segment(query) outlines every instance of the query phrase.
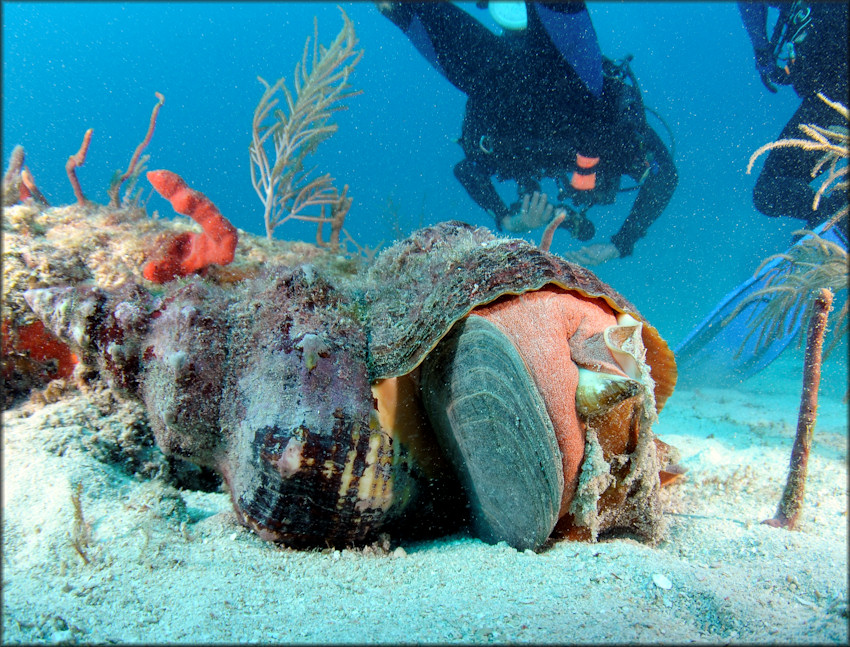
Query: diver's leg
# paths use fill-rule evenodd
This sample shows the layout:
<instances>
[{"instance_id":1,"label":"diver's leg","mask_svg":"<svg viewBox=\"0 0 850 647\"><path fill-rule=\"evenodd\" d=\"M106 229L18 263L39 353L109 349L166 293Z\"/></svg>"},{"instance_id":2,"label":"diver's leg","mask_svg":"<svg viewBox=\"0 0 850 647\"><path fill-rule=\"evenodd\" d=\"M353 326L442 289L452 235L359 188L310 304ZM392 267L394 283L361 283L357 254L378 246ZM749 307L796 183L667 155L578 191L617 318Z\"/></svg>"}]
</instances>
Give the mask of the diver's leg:
<instances>
[{"instance_id":1,"label":"diver's leg","mask_svg":"<svg viewBox=\"0 0 850 647\"><path fill-rule=\"evenodd\" d=\"M528 38L531 63L539 85L547 87L548 98L541 106L542 111L555 110L556 115L564 111L569 114L568 122L577 149L575 162L576 170L569 181L578 192L592 190L595 186L595 175L606 130L614 125L603 97L604 77L602 67L602 56L597 37L584 2L528 2Z\"/></svg>"},{"instance_id":2,"label":"diver's leg","mask_svg":"<svg viewBox=\"0 0 850 647\"><path fill-rule=\"evenodd\" d=\"M404 32L423 57L454 85L468 95L488 83L491 66L499 62L503 56L503 46L498 37L467 13L449 2L395 2L379 4L379 9Z\"/></svg>"},{"instance_id":3,"label":"diver's leg","mask_svg":"<svg viewBox=\"0 0 850 647\"><path fill-rule=\"evenodd\" d=\"M602 56L597 37L584 2L541 2L529 3L529 30L533 32L545 32L548 41L556 48L563 59L576 73L584 85L595 98L601 97L603 85Z\"/></svg>"},{"instance_id":4,"label":"diver's leg","mask_svg":"<svg viewBox=\"0 0 850 647\"><path fill-rule=\"evenodd\" d=\"M771 217L791 217L803 220L810 229L834 213L847 202L846 193L837 191L822 199L818 209L812 210L816 190L808 185L812 181L811 172L822 155L821 151L807 151L797 147L774 148L768 155L753 191L754 204L761 213ZM807 96L781 133L779 139L797 139L804 137L797 126L801 124L814 124L825 128L837 123L837 113L816 96Z\"/></svg>"}]
</instances>

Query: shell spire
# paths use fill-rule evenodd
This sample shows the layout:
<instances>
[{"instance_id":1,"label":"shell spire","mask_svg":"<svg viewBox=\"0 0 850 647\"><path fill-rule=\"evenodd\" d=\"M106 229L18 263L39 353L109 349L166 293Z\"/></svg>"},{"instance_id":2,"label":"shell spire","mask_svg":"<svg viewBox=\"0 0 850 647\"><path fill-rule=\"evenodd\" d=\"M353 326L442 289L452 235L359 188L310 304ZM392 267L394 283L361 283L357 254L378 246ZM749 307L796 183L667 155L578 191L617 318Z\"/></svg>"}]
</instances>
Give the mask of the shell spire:
<instances>
[{"instance_id":1,"label":"shell spire","mask_svg":"<svg viewBox=\"0 0 850 647\"><path fill-rule=\"evenodd\" d=\"M99 368L105 375L113 388L136 393L138 389L138 377L141 355L141 341L147 331L152 308L150 294L137 285L113 295L98 288L85 286L30 289L23 296L34 312L56 336L79 354L85 364Z\"/></svg>"},{"instance_id":2,"label":"shell spire","mask_svg":"<svg viewBox=\"0 0 850 647\"><path fill-rule=\"evenodd\" d=\"M29 290L25 297L36 314L111 384L144 403L155 440L164 453L216 470L227 484L238 520L264 538L296 545L364 543L386 529L445 527L464 516L464 502L448 475L437 484L422 466L437 462L425 454L436 446L381 423L367 370L368 337L352 298L310 267L279 268L232 290L197 277L169 285L157 299L137 284L113 294L90 286Z\"/></svg>"}]
</instances>

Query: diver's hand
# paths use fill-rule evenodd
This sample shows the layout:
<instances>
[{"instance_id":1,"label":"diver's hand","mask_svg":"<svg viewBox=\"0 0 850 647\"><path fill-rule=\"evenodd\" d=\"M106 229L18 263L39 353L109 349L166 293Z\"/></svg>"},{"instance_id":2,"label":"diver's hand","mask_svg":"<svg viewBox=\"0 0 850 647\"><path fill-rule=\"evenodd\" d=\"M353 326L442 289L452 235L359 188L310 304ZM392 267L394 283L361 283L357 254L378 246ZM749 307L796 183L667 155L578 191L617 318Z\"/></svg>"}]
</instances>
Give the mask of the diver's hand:
<instances>
[{"instance_id":1,"label":"diver's hand","mask_svg":"<svg viewBox=\"0 0 850 647\"><path fill-rule=\"evenodd\" d=\"M554 206L548 203L548 195L536 191L530 195L525 193L518 213L505 218L502 223L503 228L513 232L523 232L538 228L546 224L552 219Z\"/></svg>"},{"instance_id":2,"label":"diver's hand","mask_svg":"<svg viewBox=\"0 0 850 647\"><path fill-rule=\"evenodd\" d=\"M620 257L619 252L613 244L609 243L600 243L583 247L575 251L563 254L564 258L569 261L587 267L599 265L609 261Z\"/></svg>"}]
</instances>

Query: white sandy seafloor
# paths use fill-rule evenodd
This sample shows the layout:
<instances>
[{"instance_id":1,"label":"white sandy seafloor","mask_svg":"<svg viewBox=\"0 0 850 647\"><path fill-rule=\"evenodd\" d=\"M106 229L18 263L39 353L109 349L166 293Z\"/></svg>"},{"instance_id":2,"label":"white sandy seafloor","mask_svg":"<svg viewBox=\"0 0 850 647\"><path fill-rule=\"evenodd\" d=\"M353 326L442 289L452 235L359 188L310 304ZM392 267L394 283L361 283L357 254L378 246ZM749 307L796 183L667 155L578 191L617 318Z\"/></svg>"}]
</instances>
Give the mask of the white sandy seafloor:
<instances>
[{"instance_id":1,"label":"white sandy seafloor","mask_svg":"<svg viewBox=\"0 0 850 647\"><path fill-rule=\"evenodd\" d=\"M72 438L90 433L83 424L63 425L65 413L79 398L53 404L26 415L22 407L6 412L3 436L3 642L223 642L370 643L374 642L745 643L847 643L848 636L847 529L847 440L846 367L834 372L844 384L827 383L822 394L801 529L795 533L758 523L774 514L785 480L799 403L801 354L796 351L741 387L676 391L655 429L664 440L678 447L688 471L686 483L665 490L669 535L657 548L624 538L593 544L562 542L538 554L489 545L461 534L436 541L390 545L389 551L299 551L277 548L236 525L226 494L182 492L128 476L97 459ZM71 545L73 523L72 484L82 482L82 509L92 533L86 565ZM830 361L845 361L840 351Z\"/></svg>"}]
</instances>

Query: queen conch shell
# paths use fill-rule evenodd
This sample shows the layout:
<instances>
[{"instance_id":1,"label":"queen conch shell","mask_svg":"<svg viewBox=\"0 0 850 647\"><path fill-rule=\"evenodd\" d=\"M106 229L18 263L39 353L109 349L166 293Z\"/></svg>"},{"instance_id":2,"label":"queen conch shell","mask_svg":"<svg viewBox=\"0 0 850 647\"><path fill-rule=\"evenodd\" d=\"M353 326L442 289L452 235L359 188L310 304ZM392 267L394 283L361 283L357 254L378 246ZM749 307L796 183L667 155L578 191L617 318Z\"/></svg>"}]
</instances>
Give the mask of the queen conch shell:
<instances>
[{"instance_id":1,"label":"queen conch shell","mask_svg":"<svg viewBox=\"0 0 850 647\"><path fill-rule=\"evenodd\" d=\"M496 238L486 230L451 221L421 230L380 254L368 272L345 280L331 278L309 265L269 268L266 275L224 288L197 277L172 284L158 297L139 285L112 294L85 286L31 290L25 296L36 314L118 390L145 403L158 445L165 451L219 471L227 483L239 521L267 539L294 545L359 544L385 531L401 533L447 532L469 518L474 533L487 541L536 550L553 534L591 539L608 530L625 530L655 541L661 526L656 494L666 455L650 428L676 382L675 361L665 342L628 301L585 269L519 240Z\"/></svg>"}]
</instances>

